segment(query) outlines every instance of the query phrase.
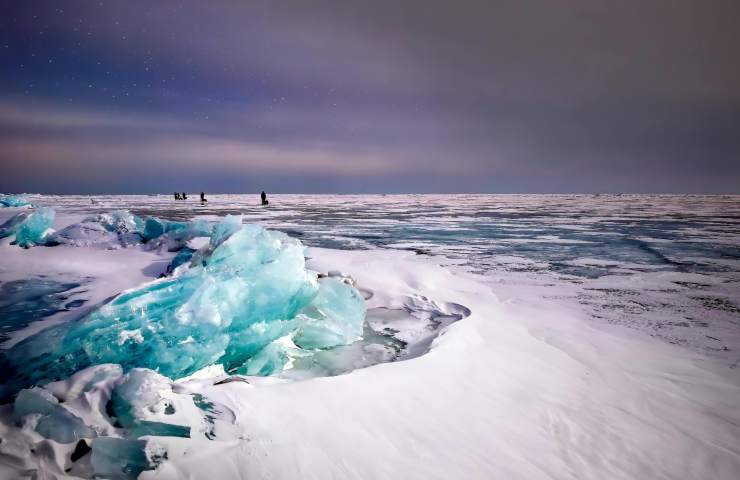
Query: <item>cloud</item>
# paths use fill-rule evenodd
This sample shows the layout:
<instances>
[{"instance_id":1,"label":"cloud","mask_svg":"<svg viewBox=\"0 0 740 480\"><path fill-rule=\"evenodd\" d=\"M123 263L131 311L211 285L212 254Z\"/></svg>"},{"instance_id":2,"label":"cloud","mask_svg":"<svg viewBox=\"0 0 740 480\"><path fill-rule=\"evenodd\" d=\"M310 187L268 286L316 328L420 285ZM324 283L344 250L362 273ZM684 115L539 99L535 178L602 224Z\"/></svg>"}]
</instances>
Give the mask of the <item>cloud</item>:
<instances>
[{"instance_id":1,"label":"cloud","mask_svg":"<svg viewBox=\"0 0 740 480\"><path fill-rule=\"evenodd\" d=\"M11 4L0 37L2 78L0 82L0 159L15 170L0 180L0 189L60 188L52 177L41 184L37 172L46 170L81 189L92 177L120 189L115 179L158 175L157 182L209 178L213 189L229 189L234 175L268 176L301 192L346 185L366 191L404 188L415 191L739 191L740 62L736 61L738 3L721 1L706 5L694 0L628 2L577 0L566 5L541 0L436 2L271 1L153 2L81 2L56 11L30 0ZM312 174L321 180L300 182Z\"/></svg>"}]
</instances>

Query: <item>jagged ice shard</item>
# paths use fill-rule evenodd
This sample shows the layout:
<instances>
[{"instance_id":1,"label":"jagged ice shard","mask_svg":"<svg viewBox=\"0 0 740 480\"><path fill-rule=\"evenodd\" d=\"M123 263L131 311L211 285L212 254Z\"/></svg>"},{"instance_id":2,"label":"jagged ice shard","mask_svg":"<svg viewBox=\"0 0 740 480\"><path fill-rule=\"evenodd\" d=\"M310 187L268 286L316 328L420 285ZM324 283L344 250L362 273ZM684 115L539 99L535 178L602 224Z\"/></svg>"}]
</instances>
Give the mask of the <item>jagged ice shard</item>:
<instances>
[{"instance_id":1,"label":"jagged ice shard","mask_svg":"<svg viewBox=\"0 0 740 480\"><path fill-rule=\"evenodd\" d=\"M55 212L52 208L46 207L36 209L30 213L23 212L15 215L0 227L0 238L15 235L14 243L24 248L28 248L32 246L45 244L47 238L52 232L51 227L55 217Z\"/></svg>"},{"instance_id":2,"label":"jagged ice shard","mask_svg":"<svg viewBox=\"0 0 740 480\"><path fill-rule=\"evenodd\" d=\"M285 234L267 230L257 225L242 225L233 218L228 218L214 228L210 244L194 254L192 261L177 268L173 276L157 280L123 293L71 326L53 327L27 339L8 350L2 362L10 375L2 397L28 386L66 377L87 366L104 363L118 363L126 370L136 367L150 368L171 378L183 377L212 364L222 364L228 372L248 373L248 361L266 348L280 359L260 368L258 374L265 375L276 373L286 366L293 355L353 342L362 337L365 312L364 300L356 289L337 278L317 278L317 274L306 269L303 244Z\"/></svg>"},{"instance_id":3,"label":"jagged ice shard","mask_svg":"<svg viewBox=\"0 0 740 480\"><path fill-rule=\"evenodd\" d=\"M141 243L142 239L140 232L144 229L144 221L140 218L125 210L112 211L114 212L100 214L84 219L82 222L70 225L51 235L47 240L47 245L53 246L63 244L75 246L91 246L95 245L110 248L124 247Z\"/></svg>"},{"instance_id":4,"label":"jagged ice shard","mask_svg":"<svg viewBox=\"0 0 740 480\"><path fill-rule=\"evenodd\" d=\"M0 195L0 207L18 207L32 205L23 195Z\"/></svg>"}]
</instances>

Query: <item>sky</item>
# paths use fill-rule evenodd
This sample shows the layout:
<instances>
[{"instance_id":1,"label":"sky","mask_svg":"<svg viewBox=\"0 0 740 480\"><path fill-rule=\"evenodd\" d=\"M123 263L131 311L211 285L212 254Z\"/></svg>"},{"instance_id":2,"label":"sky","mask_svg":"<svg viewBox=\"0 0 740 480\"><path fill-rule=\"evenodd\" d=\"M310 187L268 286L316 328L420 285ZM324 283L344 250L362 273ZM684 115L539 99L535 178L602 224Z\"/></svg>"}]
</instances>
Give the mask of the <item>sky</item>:
<instances>
[{"instance_id":1,"label":"sky","mask_svg":"<svg viewBox=\"0 0 740 480\"><path fill-rule=\"evenodd\" d=\"M168 193L173 191L311 193L740 193L740 3L736 0L601 1L587 0L437 1L433 0L189 1L4 1L0 5L0 191L55 193Z\"/></svg>"}]
</instances>

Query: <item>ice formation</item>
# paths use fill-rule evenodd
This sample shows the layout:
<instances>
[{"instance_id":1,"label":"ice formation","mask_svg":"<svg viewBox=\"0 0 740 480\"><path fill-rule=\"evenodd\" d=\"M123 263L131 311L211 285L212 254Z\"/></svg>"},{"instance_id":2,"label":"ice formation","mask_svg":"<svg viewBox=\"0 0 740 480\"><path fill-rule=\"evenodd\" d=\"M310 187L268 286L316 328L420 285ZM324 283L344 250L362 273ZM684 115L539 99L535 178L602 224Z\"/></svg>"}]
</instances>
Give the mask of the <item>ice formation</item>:
<instances>
[{"instance_id":1,"label":"ice formation","mask_svg":"<svg viewBox=\"0 0 740 480\"><path fill-rule=\"evenodd\" d=\"M30 213L22 212L17 214L11 218L0 227L0 238L15 236L13 243L18 245L24 248L28 248L32 246L45 244L47 238L52 232L51 227L54 221L55 213L53 209L48 207L43 207L37 209Z\"/></svg>"},{"instance_id":2,"label":"ice formation","mask_svg":"<svg viewBox=\"0 0 740 480\"><path fill-rule=\"evenodd\" d=\"M0 195L0 207L18 207L32 205L23 195Z\"/></svg>"},{"instance_id":3,"label":"ice formation","mask_svg":"<svg viewBox=\"0 0 740 480\"><path fill-rule=\"evenodd\" d=\"M16 425L31 430L45 438L64 444L70 444L83 440L92 446L89 461L92 473L96 478L135 479L142 471L154 468L157 462L155 448L147 448L147 441L140 438L147 436L163 436L190 437L190 427L159 422L150 419L169 415L175 411L166 395L172 396L172 381L150 370L135 369L125 375L119 365L104 364L81 370L66 380L20 391L13 404L13 417ZM198 412L193 403L192 412Z\"/></svg>"},{"instance_id":4,"label":"ice formation","mask_svg":"<svg viewBox=\"0 0 740 480\"><path fill-rule=\"evenodd\" d=\"M81 370L65 380L20 391L13 404L13 422L27 433L32 431L44 438L68 445L83 441L84 445L78 457L72 456L72 463L92 452L83 462L90 466L70 473L76 477L79 472L85 477L120 479L135 479L142 471L153 469L162 458L164 452L146 439L153 437L191 437L191 425L202 425L207 422L206 414L195 397L186 393L174 393L171 380L149 369L133 369L125 375L119 365L103 364ZM180 415L175 415L175 402Z\"/></svg>"},{"instance_id":5,"label":"ice formation","mask_svg":"<svg viewBox=\"0 0 740 480\"><path fill-rule=\"evenodd\" d=\"M119 426L128 430L130 436L138 437L148 435L159 436L190 437L190 427L161 422L146 419L153 414L166 414L171 407L162 396L162 392L170 391L171 380L166 378L151 370L139 368L135 368L125 375L121 383L113 390L110 400L109 414L115 418Z\"/></svg>"},{"instance_id":6,"label":"ice formation","mask_svg":"<svg viewBox=\"0 0 740 480\"><path fill-rule=\"evenodd\" d=\"M156 219L158 218L151 217L146 220L145 226L143 232L143 238L146 240L151 240L160 236L166 233L181 230L186 228L187 224L186 222L178 222Z\"/></svg>"},{"instance_id":7,"label":"ice formation","mask_svg":"<svg viewBox=\"0 0 740 480\"><path fill-rule=\"evenodd\" d=\"M195 220L191 222L178 222L162 220L153 217L149 217L146 221L145 227L142 233L143 240L147 243L147 248L152 249L165 248L169 251L178 251L185 247L191 239L199 237L209 237L212 232L212 226L204 220ZM241 224L241 219L239 216L239 221Z\"/></svg>"},{"instance_id":8,"label":"ice formation","mask_svg":"<svg viewBox=\"0 0 740 480\"><path fill-rule=\"evenodd\" d=\"M64 408L50 392L41 388L36 387L20 391L14 403L14 417L18 423L29 420L35 423L34 429L43 436L61 443L69 443L84 438L91 438L96 436L96 432L90 428L79 418Z\"/></svg>"},{"instance_id":9,"label":"ice formation","mask_svg":"<svg viewBox=\"0 0 740 480\"><path fill-rule=\"evenodd\" d=\"M0 397L7 397L21 388L64 377L91 365L106 363L121 364L126 371L138 367L150 368L172 378L180 378L212 364L221 364L230 372L254 371L247 362L267 347L262 356L270 356L271 362L262 362L258 374L269 375L289 366L290 358L298 353L352 343L362 337L366 304L358 291L338 278L318 279L316 274L306 269L303 244L285 234L267 230L257 225L241 226L239 217L228 218L214 228L210 244L194 254L191 262L181 265L171 277L163 278L125 292L73 325L63 325L45 330L13 346L0 361L8 375Z\"/></svg>"},{"instance_id":10,"label":"ice formation","mask_svg":"<svg viewBox=\"0 0 740 480\"><path fill-rule=\"evenodd\" d=\"M92 451L91 462L96 478L107 478L115 480L124 479L136 479L143 470L152 470L154 466L148 457L146 451L146 440L125 439L110 437L102 437L94 440L92 444Z\"/></svg>"},{"instance_id":11,"label":"ice formation","mask_svg":"<svg viewBox=\"0 0 740 480\"><path fill-rule=\"evenodd\" d=\"M126 210L100 214L87 218L81 222L71 225L57 232L49 238L47 245L95 246L112 249L145 243L147 249L155 249L164 248L170 251L178 251L185 247L188 241L194 238L211 235L211 225L203 220L197 220L190 222L176 222L150 217L145 220Z\"/></svg>"},{"instance_id":12,"label":"ice formation","mask_svg":"<svg viewBox=\"0 0 740 480\"><path fill-rule=\"evenodd\" d=\"M125 247L141 243L142 239L140 233L144 227L144 221L140 218L125 210L121 210L102 214L87 218L81 222L69 226L55 233L48 239L47 244L52 245L66 244L76 246L102 246L108 248L114 248Z\"/></svg>"}]
</instances>

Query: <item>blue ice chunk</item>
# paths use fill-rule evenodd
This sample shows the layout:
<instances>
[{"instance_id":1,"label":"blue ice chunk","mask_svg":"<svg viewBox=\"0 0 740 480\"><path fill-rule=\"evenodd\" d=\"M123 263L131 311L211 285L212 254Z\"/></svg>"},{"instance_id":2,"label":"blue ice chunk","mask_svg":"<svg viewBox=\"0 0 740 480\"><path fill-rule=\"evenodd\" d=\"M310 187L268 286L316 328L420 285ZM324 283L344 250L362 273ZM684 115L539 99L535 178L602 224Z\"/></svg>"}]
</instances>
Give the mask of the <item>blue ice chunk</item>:
<instances>
[{"instance_id":1,"label":"blue ice chunk","mask_svg":"<svg viewBox=\"0 0 740 480\"><path fill-rule=\"evenodd\" d=\"M119 233L141 233L144 229L144 221L139 217L126 210L119 210L108 213L99 214L91 219L102 225L107 231Z\"/></svg>"},{"instance_id":2,"label":"blue ice chunk","mask_svg":"<svg viewBox=\"0 0 740 480\"><path fill-rule=\"evenodd\" d=\"M145 237L156 235L155 237L147 239L147 248L152 249L165 247L170 251L178 251L185 247L188 241L196 237L207 237L211 235L211 227L209 223L203 220L196 220L192 222L170 222L157 219L149 219L153 221L148 223L150 230L146 233Z\"/></svg>"},{"instance_id":3,"label":"blue ice chunk","mask_svg":"<svg viewBox=\"0 0 740 480\"><path fill-rule=\"evenodd\" d=\"M14 235L15 233L23 222L28 219L30 213L26 212L21 212L16 214L9 219L0 226L0 238L8 237Z\"/></svg>"},{"instance_id":4,"label":"blue ice chunk","mask_svg":"<svg viewBox=\"0 0 740 480\"><path fill-rule=\"evenodd\" d=\"M116 438L112 437L98 437L92 443L92 449L91 462L96 478L105 478L115 480L123 480L136 479L144 470L153 470L155 466L146 453L146 441Z\"/></svg>"},{"instance_id":5,"label":"blue ice chunk","mask_svg":"<svg viewBox=\"0 0 740 480\"><path fill-rule=\"evenodd\" d=\"M213 228L211 224L204 220L200 219L199 220L195 220L189 223L186 229L186 231L190 238L203 237L208 237L211 235Z\"/></svg>"},{"instance_id":6,"label":"blue ice chunk","mask_svg":"<svg viewBox=\"0 0 740 480\"><path fill-rule=\"evenodd\" d=\"M14 403L14 417L16 422L20 423L29 415L38 415L34 429L43 436L61 443L68 443L76 441L82 438L91 438L96 436L96 432L85 425L81 419L64 408L50 392L41 388L36 387L19 391Z\"/></svg>"},{"instance_id":7,"label":"blue ice chunk","mask_svg":"<svg viewBox=\"0 0 740 480\"><path fill-rule=\"evenodd\" d=\"M117 234L108 230L102 225L95 221L84 221L66 227L56 232L50 236L47 243L52 246L62 244L77 246L104 245L111 246L119 244L119 238Z\"/></svg>"},{"instance_id":8,"label":"blue ice chunk","mask_svg":"<svg viewBox=\"0 0 740 480\"><path fill-rule=\"evenodd\" d=\"M169 436L189 438L191 427L146 420L147 413L164 413L170 405L161 395L160 392L171 390L170 380L151 370L136 368L127 373L122 381L112 392L110 410L120 425L128 430L130 435L136 437L148 435L161 436Z\"/></svg>"},{"instance_id":9,"label":"blue ice chunk","mask_svg":"<svg viewBox=\"0 0 740 480\"><path fill-rule=\"evenodd\" d=\"M269 231L257 225L240 226L229 236L236 223L233 216L214 228L214 234L220 243L198 262L194 261L176 276L159 279L123 293L71 326L52 327L20 342L6 351L5 359L9 373L5 394L46 379L63 378L80 369L99 363L118 363L126 370L137 367L151 368L171 378L180 378L212 364L221 363L229 371L234 371L276 339L296 334L308 349L328 348L344 342L351 342L361 335L365 312L364 300L352 287L337 280L317 282L316 274L305 269L304 247L299 241L279 232Z\"/></svg>"},{"instance_id":10,"label":"blue ice chunk","mask_svg":"<svg viewBox=\"0 0 740 480\"><path fill-rule=\"evenodd\" d=\"M188 222L177 222L164 220L153 217L146 218L143 234L144 240L147 241L152 240L170 232L187 229L188 225Z\"/></svg>"},{"instance_id":11,"label":"blue ice chunk","mask_svg":"<svg viewBox=\"0 0 740 480\"><path fill-rule=\"evenodd\" d=\"M318 294L311 303L299 313L305 320L294 338L295 344L305 349L317 349L349 344L361 338L363 333L363 325L365 314L365 301L355 288L349 288L341 279L328 277L321 279Z\"/></svg>"},{"instance_id":12,"label":"blue ice chunk","mask_svg":"<svg viewBox=\"0 0 740 480\"><path fill-rule=\"evenodd\" d=\"M167 273L169 274L173 272L176 268L189 262L190 262L195 252L192 248L185 247L178 252L178 253L171 261L167 268Z\"/></svg>"},{"instance_id":13,"label":"blue ice chunk","mask_svg":"<svg viewBox=\"0 0 740 480\"><path fill-rule=\"evenodd\" d=\"M47 244L52 245L64 244L78 246L88 246L92 245L103 246L110 248L126 247L142 243L141 233L144 229L144 221L139 217L125 210L120 210L87 218L81 222L68 226L57 232L49 238Z\"/></svg>"},{"instance_id":14,"label":"blue ice chunk","mask_svg":"<svg viewBox=\"0 0 740 480\"><path fill-rule=\"evenodd\" d=\"M37 209L30 213L22 212L16 215L0 226L0 238L15 235L14 243L24 248L28 248L32 246L45 244L47 236L50 232L51 225L53 224L55 213L53 209L49 207L43 207Z\"/></svg>"},{"instance_id":15,"label":"blue ice chunk","mask_svg":"<svg viewBox=\"0 0 740 480\"><path fill-rule=\"evenodd\" d=\"M32 204L27 200L25 196L21 195L0 195L0 206L5 207L18 207L30 205Z\"/></svg>"},{"instance_id":16,"label":"blue ice chunk","mask_svg":"<svg viewBox=\"0 0 740 480\"><path fill-rule=\"evenodd\" d=\"M292 339L284 338L277 339L265 347L247 361L241 372L250 375L268 376L283 371L297 358L304 358L310 355L305 350L324 349L352 343L362 337L365 312L364 300L356 289L348 287L340 278L325 278L320 281L318 293L311 303L304 308L298 315L300 326L293 334Z\"/></svg>"},{"instance_id":17,"label":"blue ice chunk","mask_svg":"<svg viewBox=\"0 0 740 480\"><path fill-rule=\"evenodd\" d=\"M145 229L143 233L144 240L147 241L158 237L165 233L165 226L164 222L154 217L146 218Z\"/></svg>"},{"instance_id":18,"label":"blue ice chunk","mask_svg":"<svg viewBox=\"0 0 740 480\"><path fill-rule=\"evenodd\" d=\"M49 207L43 207L37 209L32 213L19 226L15 234L15 243L24 248L28 248L32 246L44 244L45 238L54 221L55 211Z\"/></svg>"},{"instance_id":19,"label":"blue ice chunk","mask_svg":"<svg viewBox=\"0 0 740 480\"><path fill-rule=\"evenodd\" d=\"M211 235L210 244L211 248L216 248L238 230L242 227L242 219L241 215L227 215L222 222L221 222L214 227Z\"/></svg>"},{"instance_id":20,"label":"blue ice chunk","mask_svg":"<svg viewBox=\"0 0 740 480\"><path fill-rule=\"evenodd\" d=\"M283 337L272 342L263 348L248 360L238 373L257 376L268 376L282 371L288 367L292 362L294 358L306 356L307 354L297 347L287 337Z\"/></svg>"}]
</instances>

